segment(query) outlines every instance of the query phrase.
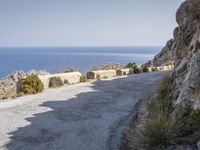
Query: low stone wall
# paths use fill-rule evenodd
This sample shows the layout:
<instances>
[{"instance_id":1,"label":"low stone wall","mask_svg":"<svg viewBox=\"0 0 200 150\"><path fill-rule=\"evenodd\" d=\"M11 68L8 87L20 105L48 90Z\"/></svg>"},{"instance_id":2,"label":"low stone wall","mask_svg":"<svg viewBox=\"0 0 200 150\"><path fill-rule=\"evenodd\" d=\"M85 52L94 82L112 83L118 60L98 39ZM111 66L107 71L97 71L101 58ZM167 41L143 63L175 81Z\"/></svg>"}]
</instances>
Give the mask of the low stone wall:
<instances>
[{"instance_id":1,"label":"low stone wall","mask_svg":"<svg viewBox=\"0 0 200 150\"><path fill-rule=\"evenodd\" d=\"M117 74L115 70L101 70L97 71L92 71L87 73L87 79L102 79L115 77Z\"/></svg>"},{"instance_id":2,"label":"low stone wall","mask_svg":"<svg viewBox=\"0 0 200 150\"><path fill-rule=\"evenodd\" d=\"M164 66L152 67L148 67L148 71L151 72L155 70L156 71L162 71L173 70L174 66L175 65L167 65L169 66Z\"/></svg>"},{"instance_id":3,"label":"low stone wall","mask_svg":"<svg viewBox=\"0 0 200 150\"><path fill-rule=\"evenodd\" d=\"M45 89L49 88L49 84L50 78L54 77L58 77L62 79L61 80L64 82L66 82L67 80L68 84L75 84L80 82L80 78L82 74L79 72L72 72L68 73L61 73L57 74L45 75L40 75L38 76L42 82L43 82L44 86Z\"/></svg>"},{"instance_id":4,"label":"low stone wall","mask_svg":"<svg viewBox=\"0 0 200 150\"><path fill-rule=\"evenodd\" d=\"M120 69L116 71L117 76L120 76L133 74L133 70L131 69Z\"/></svg>"}]
</instances>

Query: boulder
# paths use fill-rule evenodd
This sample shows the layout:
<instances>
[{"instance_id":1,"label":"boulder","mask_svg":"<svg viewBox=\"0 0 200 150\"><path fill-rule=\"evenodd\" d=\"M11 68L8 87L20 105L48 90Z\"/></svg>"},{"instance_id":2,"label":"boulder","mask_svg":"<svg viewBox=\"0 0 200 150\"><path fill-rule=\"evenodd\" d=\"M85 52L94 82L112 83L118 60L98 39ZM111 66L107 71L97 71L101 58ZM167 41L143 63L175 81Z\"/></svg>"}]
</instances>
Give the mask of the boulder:
<instances>
[{"instance_id":1,"label":"boulder","mask_svg":"<svg viewBox=\"0 0 200 150\"><path fill-rule=\"evenodd\" d=\"M24 78L26 77L26 73L23 71L16 71L12 73L5 77L1 79L0 80L0 99L10 98L11 97L15 97L17 94L17 85L18 81L19 81Z\"/></svg>"}]
</instances>

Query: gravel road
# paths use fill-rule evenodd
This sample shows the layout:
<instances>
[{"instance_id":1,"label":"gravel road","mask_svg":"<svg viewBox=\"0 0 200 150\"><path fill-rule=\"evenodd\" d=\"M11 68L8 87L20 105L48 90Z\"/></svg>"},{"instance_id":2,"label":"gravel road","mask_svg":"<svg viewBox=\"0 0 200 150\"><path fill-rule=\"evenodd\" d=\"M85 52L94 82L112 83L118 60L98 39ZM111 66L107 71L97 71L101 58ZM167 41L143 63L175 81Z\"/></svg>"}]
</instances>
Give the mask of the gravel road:
<instances>
[{"instance_id":1,"label":"gravel road","mask_svg":"<svg viewBox=\"0 0 200 150\"><path fill-rule=\"evenodd\" d=\"M159 78L165 74L165 72L156 72L152 73L145 73L133 75L126 77L107 80L97 81L89 83L85 83L63 87L58 89L49 89L40 94L22 97L12 100L0 102L0 150L117 150L118 148L121 131L128 117L132 111L136 102L143 97L149 94L154 88Z\"/></svg>"}]
</instances>

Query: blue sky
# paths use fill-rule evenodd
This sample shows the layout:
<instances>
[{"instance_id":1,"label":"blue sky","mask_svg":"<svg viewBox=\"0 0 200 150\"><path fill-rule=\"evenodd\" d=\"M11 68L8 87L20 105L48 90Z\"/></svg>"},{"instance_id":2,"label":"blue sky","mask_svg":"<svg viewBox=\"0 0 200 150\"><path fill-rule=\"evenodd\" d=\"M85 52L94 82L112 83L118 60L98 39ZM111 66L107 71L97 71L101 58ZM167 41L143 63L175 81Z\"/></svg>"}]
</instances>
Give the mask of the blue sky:
<instances>
[{"instance_id":1,"label":"blue sky","mask_svg":"<svg viewBox=\"0 0 200 150\"><path fill-rule=\"evenodd\" d=\"M161 46L165 44L168 39L172 38L173 30L177 25L175 21L175 12L183 0L0 0L0 46Z\"/></svg>"}]
</instances>

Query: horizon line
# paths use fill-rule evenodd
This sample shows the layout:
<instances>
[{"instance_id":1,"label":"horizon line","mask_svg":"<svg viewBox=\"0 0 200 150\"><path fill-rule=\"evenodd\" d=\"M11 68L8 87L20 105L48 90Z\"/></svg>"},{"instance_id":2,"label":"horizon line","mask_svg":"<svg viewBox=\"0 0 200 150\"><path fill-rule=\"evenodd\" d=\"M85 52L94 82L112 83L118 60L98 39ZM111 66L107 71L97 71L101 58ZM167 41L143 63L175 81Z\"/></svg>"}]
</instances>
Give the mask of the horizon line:
<instances>
[{"instance_id":1,"label":"horizon line","mask_svg":"<svg viewBox=\"0 0 200 150\"><path fill-rule=\"evenodd\" d=\"M85 47L89 48L89 47L93 48L91 47L164 47L164 45L143 45L145 46L141 45L129 45L125 46L124 44L124 46L110 45L101 46L97 46L87 45L89 46L83 45L85 46L0 46L0 48L68 48L66 47L73 48L77 48L75 47L79 48L77 47L81 48L79 47Z\"/></svg>"}]
</instances>

